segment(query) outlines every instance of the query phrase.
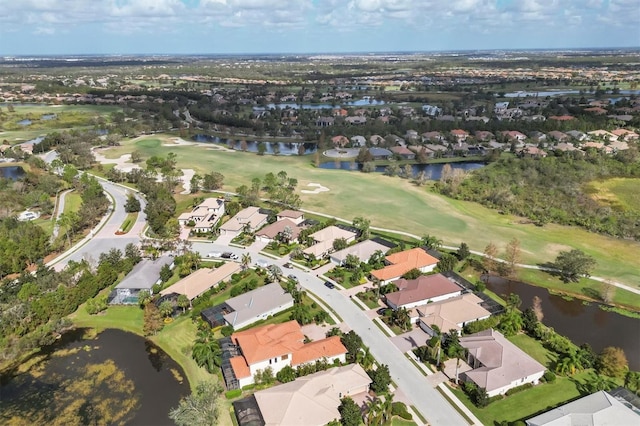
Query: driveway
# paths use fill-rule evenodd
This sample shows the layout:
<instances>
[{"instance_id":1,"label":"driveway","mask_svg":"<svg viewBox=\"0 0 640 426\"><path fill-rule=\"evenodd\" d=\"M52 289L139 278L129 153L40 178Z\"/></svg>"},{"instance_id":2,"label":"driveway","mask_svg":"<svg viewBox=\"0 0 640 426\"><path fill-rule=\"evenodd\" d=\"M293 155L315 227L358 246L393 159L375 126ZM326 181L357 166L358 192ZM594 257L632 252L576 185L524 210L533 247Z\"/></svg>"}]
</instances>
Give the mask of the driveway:
<instances>
[{"instance_id":1,"label":"driveway","mask_svg":"<svg viewBox=\"0 0 640 426\"><path fill-rule=\"evenodd\" d=\"M429 336L428 334L418 327L415 329L400 335L395 336L390 339L396 346L400 351L404 353L416 348L420 346L424 346Z\"/></svg>"}]
</instances>

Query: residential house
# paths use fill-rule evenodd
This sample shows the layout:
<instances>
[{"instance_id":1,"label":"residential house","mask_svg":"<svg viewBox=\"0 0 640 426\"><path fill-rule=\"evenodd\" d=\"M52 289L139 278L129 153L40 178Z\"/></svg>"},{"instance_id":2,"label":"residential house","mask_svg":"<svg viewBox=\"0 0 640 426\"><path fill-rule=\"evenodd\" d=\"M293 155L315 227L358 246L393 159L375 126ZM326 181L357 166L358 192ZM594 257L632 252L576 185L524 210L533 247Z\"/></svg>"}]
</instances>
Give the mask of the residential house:
<instances>
[{"instance_id":1,"label":"residential house","mask_svg":"<svg viewBox=\"0 0 640 426\"><path fill-rule=\"evenodd\" d=\"M626 129L620 128L621 129L616 129L611 131L612 134L625 141L636 140L640 137L639 136L638 134L632 131Z\"/></svg>"},{"instance_id":2,"label":"residential house","mask_svg":"<svg viewBox=\"0 0 640 426\"><path fill-rule=\"evenodd\" d=\"M402 138L396 135L392 134L385 136L385 140L389 145L394 146L406 146L406 141Z\"/></svg>"},{"instance_id":3,"label":"residential house","mask_svg":"<svg viewBox=\"0 0 640 426\"><path fill-rule=\"evenodd\" d=\"M143 259L115 286L114 291L109 295L109 304L138 304L138 296L140 291L147 290L151 295L153 292L153 286L160 281L160 271L164 265L173 266L173 257L169 256L163 256L156 259Z\"/></svg>"},{"instance_id":4,"label":"residential house","mask_svg":"<svg viewBox=\"0 0 640 426\"><path fill-rule=\"evenodd\" d=\"M506 138L507 140L512 141L522 142L526 139L526 135L518 131L504 131L500 132L502 136Z\"/></svg>"},{"instance_id":5,"label":"residential house","mask_svg":"<svg viewBox=\"0 0 640 426\"><path fill-rule=\"evenodd\" d=\"M441 115L443 110L439 107L426 104L422 106L422 111L427 115L432 117L436 116Z\"/></svg>"},{"instance_id":6,"label":"residential house","mask_svg":"<svg viewBox=\"0 0 640 426\"><path fill-rule=\"evenodd\" d=\"M562 132L553 130L547 133L547 136L552 139L559 142L563 142L566 141L571 138L571 136Z\"/></svg>"},{"instance_id":7,"label":"residential house","mask_svg":"<svg viewBox=\"0 0 640 426\"><path fill-rule=\"evenodd\" d=\"M295 210L284 210L278 213L276 217L278 222L284 219L289 219L297 225L301 224L305 220L304 216L304 212L299 211Z\"/></svg>"},{"instance_id":8,"label":"residential house","mask_svg":"<svg viewBox=\"0 0 640 426\"><path fill-rule=\"evenodd\" d=\"M226 300L224 304L227 309L227 313L223 315L225 322L236 330L244 328L258 321L263 320L284 310L293 307L294 301L291 295L285 291L279 283L272 283L257 288L241 295Z\"/></svg>"},{"instance_id":9,"label":"residential house","mask_svg":"<svg viewBox=\"0 0 640 426\"><path fill-rule=\"evenodd\" d=\"M575 147L573 144L569 143L561 142L562 143L558 143L550 148L551 148L556 151L567 152L571 152L576 151L582 154L584 154L583 153L580 149Z\"/></svg>"},{"instance_id":10,"label":"residential house","mask_svg":"<svg viewBox=\"0 0 640 426\"><path fill-rule=\"evenodd\" d=\"M340 135L331 138L332 142L335 147L342 147L346 146L349 142L349 140L346 136Z\"/></svg>"},{"instance_id":11,"label":"residential house","mask_svg":"<svg viewBox=\"0 0 640 426\"><path fill-rule=\"evenodd\" d=\"M498 115L504 115L507 110L509 106L509 102L497 102L494 107L494 113Z\"/></svg>"},{"instance_id":12,"label":"residential house","mask_svg":"<svg viewBox=\"0 0 640 426\"><path fill-rule=\"evenodd\" d=\"M250 232L254 232L266 223L267 223L268 215L260 212L260 208L251 206L242 210L226 222L219 227L221 234L226 235L231 235L235 236L241 233L246 227Z\"/></svg>"},{"instance_id":13,"label":"residential house","mask_svg":"<svg viewBox=\"0 0 640 426\"><path fill-rule=\"evenodd\" d=\"M340 367L336 367L298 378L294 381L259 391L249 398L255 400L263 426L323 426L340 417L338 409L341 403L341 399L348 396L355 400L362 401L366 400L371 380L369 376L359 364L352 364ZM250 402L243 404L241 400L239 406L254 405ZM238 411L236 407L236 416L240 419Z\"/></svg>"},{"instance_id":14,"label":"residential house","mask_svg":"<svg viewBox=\"0 0 640 426\"><path fill-rule=\"evenodd\" d=\"M474 134L476 140L481 142L488 141L494 139L494 134L488 131L476 131Z\"/></svg>"},{"instance_id":15,"label":"residential house","mask_svg":"<svg viewBox=\"0 0 640 426\"><path fill-rule=\"evenodd\" d=\"M488 318L491 314L488 310L481 306L482 300L473 293L467 293L459 296L428 304L419 306L415 308L418 324L422 330L433 336L434 335L433 326L437 326L440 331L456 330L460 333L463 327L467 324L476 321Z\"/></svg>"},{"instance_id":16,"label":"residential house","mask_svg":"<svg viewBox=\"0 0 640 426\"><path fill-rule=\"evenodd\" d=\"M628 142L616 140L618 141L612 141L607 145L614 150L614 152L626 150L629 148L627 143Z\"/></svg>"},{"instance_id":17,"label":"residential house","mask_svg":"<svg viewBox=\"0 0 640 426\"><path fill-rule=\"evenodd\" d=\"M336 360L344 364L347 351L338 335L304 344L305 337L300 326L295 320L283 323L277 324L269 324L234 333L231 336L231 341L238 349L239 355L233 357L229 360L233 374L232 382L236 382L240 388L254 383L254 375L258 372L270 367L274 375L287 366L294 367L324 359L330 364Z\"/></svg>"},{"instance_id":18,"label":"residential house","mask_svg":"<svg viewBox=\"0 0 640 426\"><path fill-rule=\"evenodd\" d=\"M459 129L455 129L450 131L450 134L454 137L457 142L461 142L465 141L469 136L469 134L467 131Z\"/></svg>"},{"instance_id":19,"label":"residential house","mask_svg":"<svg viewBox=\"0 0 640 426\"><path fill-rule=\"evenodd\" d=\"M369 141L372 145L378 145L382 143L384 143L384 139L382 136L373 134L375 135L370 136Z\"/></svg>"},{"instance_id":20,"label":"residential house","mask_svg":"<svg viewBox=\"0 0 640 426\"><path fill-rule=\"evenodd\" d=\"M411 160L415 159L415 153L406 147L404 146L395 146L390 148L390 152L391 151L395 154L401 157L402 159Z\"/></svg>"},{"instance_id":21,"label":"residential house","mask_svg":"<svg viewBox=\"0 0 640 426\"><path fill-rule=\"evenodd\" d=\"M580 425L599 426L609 426L636 425L640 423L640 411L624 399L620 400L605 391L598 391L598 392L588 395L550 410L531 418L526 421L527 426L576 426Z\"/></svg>"},{"instance_id":22,"label":"residential house","mask_svg":"<svg viewBox=\"0 0 640 426\"><path fill-rule=\"evenodd\" d=\"M405 139L412 142L419 140L419 135L417 131L413 130L407 130L405 135Z\"/></svg>"},{"instance_id":23,"label":"residential house","mask_svg":"<svg viewBox=\"0 0 640 426\"><path fill-rule=\"evenodd\" d=\"M434 154L438 152L440 152L445 153L448 149L448 148L442 145L430 144L425 144L425 147L434 152Z\"/></svg>"},{"instance_id":24,"label":"residential house","mask_svg":"<svg viewBox=\"0 0 640 426\"><path fill-rule=\"evenodd\" d=\"M255 233L256 237L261 241L269 243L273 241L284 233L287 228L290 230L289 242L296 242L299 235L303 227L301 227L293 220L289 218L283 218L271 224L267 225Z\"/></svg>"},{"instance_id":25,"label":"residential house","mask_svg":"<svg viewBox=\"0 0 640 426\"><path fill-rule=\"evenodd\" d=\"M357 236L356 232L351 231L332 225L310 235L314 242L313 245L303 250L304 253L308 255L313 255L317 258L324 257L333 251L333 244L335 240L343 239L348 243L353 242Z\"/></svg>"},{"instance_id":26,"label":"residential house","mask_svg":"<svg viewBox=\"0 0 640 426\"><path fill-rule=\"evenodd\" d=\"M597 149L596 150L604 152L606 154L612 154L615 150L611 147L606 145L602 142L598 142L588 141L589 142L585 142L580 146L584 149L591 148Z\"/></svg>"},{"instance_id":27,"label":"residential house","mask_svg":"<svg viewBox=\"0 0 640 426\"><path fill-rule=\"evenodd\" d=\"M379 270L375 270L371 272L372 276L383 284L386 284L399 278L407 272L413 269L417 269L424 273L433 271L439 260L430 255L421 248L414 248L389 255L385 259L387 266Z\"/></svg>"},{"instance_id":28,"label":"residential house","mask_svg":"<svg viewBox=\"0 0 640 426\"><path fill-rule=\"evenodd\" d=\"M445 138L440 132L436 131L432 131L430 132L426 132L421 135L424 141L440 142L445 141Z\"/></svg>"},{"instance_id":29,"label":"residential house","mask_svg":"<svg viewBox=\"0 0 640 426\"><path fill-rule=\"evenodd\" d=\"M160 292L160 296L167 296L172 294L185 295L191 301L206 291L212 288L231 277L235 273L241 270L241 265L235 262L227 262L215 269L207 268L201 268Z\"/></svg>"},{"instance_id":30,"label":"residential house","mask_svg":"<svg viewBox=\"0 0 640 426\"><path fill-rule=\"evenodd\" d=\"M524 157L543 158L547 156L547 153L543 150L535 146L525 146L525 147L521 149L518 153L520 156Z\"/></svg>"},{"instance_id":31,"label":"residential house","mask_svg":"<svg viewBox=\"0 0 640 426\"><path fill-rule=\"evenodd\" d=\"M509 389L529 383L536 385L545 372L546 368L505 338L500 332L490 329L459 338L461 346L466 349L466 362L472 369L462 373L462 380L474 382L478 387L485 389L489 397L506 393Z\"/></svg>"},{"instance_id":32,"label":"residential house","mask_svg":"<svg viewBox=\"0 0 640 426\"><path fill-rule=\"evenodd\" d=\"M379 251L384 254L391 248L373 240L365 240L354 245L333 253L330 256L331 262L339 266L343 265L348 255L352 255L358 258L362 262L368 262L373 254Z\"/></svg>"},{"instance_id":33,"label":"residential house","mask_svg":"<svg viewBox=\"0 0 640 426\"><path fill-rule=\"evenodd\" d=\"M333 126L335 123L335 118L333 117L325 117L321 116L316 119L316 123L315 123L317 127L326 127Z\"/></svg>"},{"instance_id":34,"label":"residential house","mask_svg":"<svg viewBox=\"0 0 640 426\"><path fill-rule=\"evenodd\" d=\"M534 142L544 142L548 139L546 134L539 131L533 131L528 134L530 140Z\"/></svg>"},{"instance_id":35,"label":"residential house","mask_svg":"<svg viewBox=\"0 0 640 426\"><path fill-rule=\"evenodd\" d=\"M352 125L362 125L366 124L367 120L367 117L363 116L351 116L345 118L345 122Z\"/></svg>"},{"instance_id":36,"label":"residential house","mask_svg":"<svg viewBox=\"0 0 640 426\"><path fill-rule=\"evenodd\" d=\"M198 232L210 232L220 219L224 216L225 210L225 200L222 198L208 198L193 208L191 212L182 213L178 218L178 222L183 226L187 225L191 222L195 223L193 229Z\"/></svg>"},{"instance_id":37,"label":"residential house","mask_svg":"<svg viewBox=\"0 0 640 426\"><path fill-rule=\"evenodd\" d=\"M373 148L369 148L369 152L373 158L374 160L383 159L387 159L391 157L393 153L389 150L384 148L371 147Z\"/></svg>"},{"instance_id":38,"label":"residential house","mask_svg":"<svg viewBox=\"0 0 640 426\"><path fill-rule=\"evenodd\" d=\"M603 115L608 113L609 112L605 109L601 107L591 107L589 108L585 108L584 110L585 112L589 112L598 115Z\"/></svg>"},{"instance_id":39,"label":"residential house","mask_svg":"<svg viewBox=\"0 0 640 426\"><path fill-rule=\"evenodd\" d=\"M550 116L549 118L550 120L559 121L570 121L575 119L576 118L570 115L562 115L560 116Z\"/></svg>"},{"instance_id":40,"label":"residential house","mask_svg":"<svg viewBox=\"0 0 640 426\"><path fill-rule=\"evenodd\" d=\"M366 138L360 135L357 135L350 138L350 139L352 146L357 147L361 147L366 146Z\"/></svg>"},{"instance_id":41,"label":"residential house","mask_svg":"<svg viewBox=\"0 0 640 426\"><path fill-rule=\"evenodd\" d=\"M346 109L342 108L337 108L333 110L332 113L334 117L345 117L348 115L348 111Z\"/></svg>"},{"instance_id":42,"label":"residential house","mask_svg":"<svg viewBox=\"0 0 640 426\"><path fill-rule=\"evenodd\" d=\"M614 141L618 140L618 136L610 132L601 129L599 130L598 130L587 132L587 134L593 137L606 141Z\"/></svg>"},{"instance_id":43,"label":"residential house","mask_svg":"<svg viewBox=\"0 0 640 426\"><path fill-rule=\"evenodd\" d=\"M574 130L570 130L565 133L578 141L583 141L587 139L588 137L586 133L580 131Z\"/></svg>"},{"instance_id":44,"label":"residential house","mask_svg":"<svg viewBox=\"0 0 640 426\"><path fill-rule=\"evenodd\" d=\"M421 276L416 279L411 280L401 279L393 282L398 287L398 291L386 294L385 297L386 304L391 308L395 310L402 308L411 309L432 302L436 302L461 295L463 288L452 280L440 274Z\"/></svg>"}]
</instances>

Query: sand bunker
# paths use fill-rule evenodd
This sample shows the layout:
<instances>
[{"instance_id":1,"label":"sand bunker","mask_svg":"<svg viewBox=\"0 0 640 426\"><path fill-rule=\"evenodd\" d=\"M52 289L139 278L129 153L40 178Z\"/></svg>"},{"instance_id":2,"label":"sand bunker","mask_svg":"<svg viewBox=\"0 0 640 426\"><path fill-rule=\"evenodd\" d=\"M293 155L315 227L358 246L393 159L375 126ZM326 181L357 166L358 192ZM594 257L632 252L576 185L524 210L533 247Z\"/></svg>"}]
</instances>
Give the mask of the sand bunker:
<instances>
[{"instance_id":1,"label":"sand bunker","mask_svg":"<svg viewBox=\"0 0 640 426\"><path fill-rule=\"evenodd\" d=\"M181 169L183 173L183 176L181 177L182 183L182 185L184 189L181 193L182 194L190 194L191 192L191 180L195 174L195 171L192 169Z\"/></svg>"},{"instance_id":2,"label":"sand bunker","mask_svg":"<svg viewBox=\"0 0 640 426\"><path fill-rule=\"evenodd\" d=\"M220 145L215 145L211 143L195 142L187 141L183 139L178 137L170 138L174 143L166 143L161 146L167 147L190 146L197 146L206 147L207 150L214 150L228 152L235 152L235 151L224 146Z\"/></svg>"},{"instance_id":3,"label":"sand bunker","mask_svg":"<svg viewBox=\"0 0 640 426\"><path fill-rule=\"evenodd\" d=\"M307 194L318 194L322 192L326 192L330 191L330 189L318 183L310 183L306 186L310 187L314 187L314 189L312 190L301 190L302 193Z\"/></svg>"}]
</instances>

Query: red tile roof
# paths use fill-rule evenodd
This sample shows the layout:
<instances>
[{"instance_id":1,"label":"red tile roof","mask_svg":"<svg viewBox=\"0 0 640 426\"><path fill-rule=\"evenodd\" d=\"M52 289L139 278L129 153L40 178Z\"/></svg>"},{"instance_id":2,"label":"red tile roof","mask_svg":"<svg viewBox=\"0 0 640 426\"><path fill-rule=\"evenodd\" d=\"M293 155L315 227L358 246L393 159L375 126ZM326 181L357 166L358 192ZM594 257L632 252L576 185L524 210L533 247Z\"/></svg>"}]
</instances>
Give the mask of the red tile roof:
<instances>
[{"instance_id":1,"label":"red tile roof","mask_svg":"<svg viewBox=\"0 0 640 426\"><path fill-rule=\"evenodd\" d=\"M386 259L391 264L382 269L372 271L372 275L378 279L384 281L401 276L407 272L415 268L419 269L427 266L436 265L439 261L434 257L425 252L422 248L416 248L407 250L387 256Z\"/></svg>"},{"instance_id":2,"label":"red tile roof","mask_svg":"<svg viewBox=\"0 0 640 426\"><path fill-rule=\"evenodd\" d=\"M437 297L460 292L462 288L439 273L434 275L422 276L413 280L409 280L401 279L394 282L398 286L399 291L387 294L386 299L397 306L401 306L431 299Z\"/></svg>"}]
</instances>

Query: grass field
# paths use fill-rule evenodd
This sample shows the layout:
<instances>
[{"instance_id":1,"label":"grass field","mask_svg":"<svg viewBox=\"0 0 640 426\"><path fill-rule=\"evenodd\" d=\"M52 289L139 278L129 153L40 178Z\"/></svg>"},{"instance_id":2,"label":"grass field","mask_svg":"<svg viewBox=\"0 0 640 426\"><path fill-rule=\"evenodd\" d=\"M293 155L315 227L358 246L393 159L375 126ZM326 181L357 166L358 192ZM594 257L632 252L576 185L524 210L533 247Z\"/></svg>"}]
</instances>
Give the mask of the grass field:
<instances>
[{"instance_id":1,"label":"grass field","mask_svg":"<svg viewBox=\"0 0 640 426\"><path fill-rule=\"evenodd\" d=\"M588 191L594 199L604 205L610 206L612 208L640 212L640 197L638 196L640 192L640 178L613 178L605 181L597 181L589 183L588 187Z\"/></svg>"},{"instance_id":2,"label":"grass field","mask_svg":"<svg viewBox=\"0 0 640 426\"><path fill-rule=\"evenodd\" d=\"M516 237L522 242L522 262L533 264L553 261L560 251L578 248L597 259L598 264L592 275L611 278L640 288L640 277L635 264L640 255L640 243L616 239L588 232L579 228L551 224L540 227L520 223L520 218L501 214L475 203L450 199L434 193L427 187L416 187L406 180L381 175L314 168L311 157L259 156L249 153L219 151L197 146L161 146L171 141L167 137L155 136L126 142L106 152L109 157L116 157L137 149L143 154L143 159L153 155L165 155L171 151L177 155L179 167L192 168L200 174L217 170L225 176L224 190L233 191L242 184L249 184L254 177L262 178L267 172L287 171L288 175L299 180L298 188L302 189L312 182L318 182L331 190L320 194L300 194L303 201L303 208L327 213L350 220L357 215L371 219L372 225L408 232L419 236L427 234L439 236L446 244L457 245L464 240L473 250L481 251L491 241L503 250L509 240Z\"/></svg>"}]
</instances>

